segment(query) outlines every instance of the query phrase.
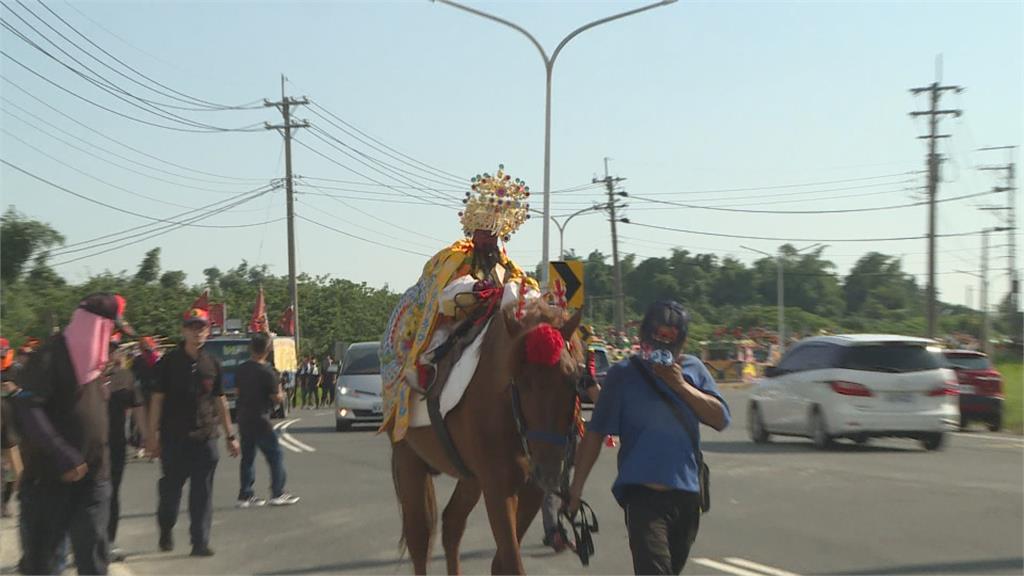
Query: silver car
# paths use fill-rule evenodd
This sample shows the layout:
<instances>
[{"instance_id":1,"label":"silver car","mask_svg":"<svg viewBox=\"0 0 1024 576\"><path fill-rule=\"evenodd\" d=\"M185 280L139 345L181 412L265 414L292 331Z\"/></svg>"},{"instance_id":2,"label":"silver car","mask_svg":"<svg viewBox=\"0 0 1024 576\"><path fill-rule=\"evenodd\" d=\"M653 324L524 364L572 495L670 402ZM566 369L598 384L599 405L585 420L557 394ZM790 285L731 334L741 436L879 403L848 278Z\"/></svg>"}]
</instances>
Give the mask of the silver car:
<instances>
[{"instance_id":1,"label":"silver car","mask_svg":"<svg viewBox=\"0 0 1024 576\"><path fill-rule=\"evenodd\" d=\"M362 342L351 344L346 351L337 383L337 391L335 403L336 431L348 431L355 423L381 423L383 419L382 392L382 381L379 356L380 342Z\"/></svg>"}]
</instances>

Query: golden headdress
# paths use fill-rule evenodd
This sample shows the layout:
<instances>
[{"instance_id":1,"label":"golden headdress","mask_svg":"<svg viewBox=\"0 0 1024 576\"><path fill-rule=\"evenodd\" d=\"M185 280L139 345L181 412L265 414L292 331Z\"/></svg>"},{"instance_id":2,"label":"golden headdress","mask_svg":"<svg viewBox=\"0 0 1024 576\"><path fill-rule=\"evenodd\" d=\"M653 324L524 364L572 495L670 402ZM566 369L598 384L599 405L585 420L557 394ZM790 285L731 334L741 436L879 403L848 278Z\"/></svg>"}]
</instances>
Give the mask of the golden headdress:
<instances>
[{"instance_id":1,"label":"golden headdress","mask_svg":"<svg viewBox=\"0 0 1024 576\"><path fill-rule=\"evenodd\" d=\"M524 182L505 173L503 164L494 175L487 173L473 177L471 181L471 191L466 193L466 197L463 201L466 207L459 215L466 236L471 236L475 230L486 230L506 241L530 217L528 213L529 205L527 200L530 195L529 188Z\"/></svg>"}]
</instances>

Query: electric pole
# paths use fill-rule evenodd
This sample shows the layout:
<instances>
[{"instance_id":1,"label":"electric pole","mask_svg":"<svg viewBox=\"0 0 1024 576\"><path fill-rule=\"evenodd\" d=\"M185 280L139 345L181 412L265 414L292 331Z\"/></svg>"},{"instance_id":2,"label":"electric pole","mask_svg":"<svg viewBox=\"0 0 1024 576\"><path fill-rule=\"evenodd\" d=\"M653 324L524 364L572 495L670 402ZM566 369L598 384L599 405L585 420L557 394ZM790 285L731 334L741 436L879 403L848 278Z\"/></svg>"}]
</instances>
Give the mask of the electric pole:
<instances>
[{"instance_id":1,"label":"electric pole","mask_svg":"<svg viewBox=\"0 0 1024 576\"><path fill-rule=\"evenodd\" d=\"M929 116L929 135L917 137L929 140L929 150L927 161L929 214L928 219L928 272L927 297L928 337L934 339L937 325L937 311L935 278L936 258L936 202L940 177L941 158L937 152L937 139L951 137L947 134L938 134L938 125L940 117L948 115L959 117L962 112L956 109L939 109L941 96L947 91L962 92L964 88L957 86L942 86L938 80L926 87L914 88L910 90L912 94L930 93L930 110L910 112L911 117Z\"/></svg>"},{"instance_id":2,"label":"electric pole","mask_svg":"<svg viewBox=\"0 0 1024 576\"><path fill-rule=\"evenodd\" d=\"M614 319L616 330L620 333L624 332L624 302L621 270L617 240L617 223L616 208L621 206L616 206L616 196L628 196L627 192L616 192L615 187L617 183L625 180L625 178L613 177L609 175L608 165L609 157L604 157L605 175L604 179L592 179L593 183L604 183L608 194L608 208L610 215L612 242L613 267L615 287Z\"/></svg>"},{"instance_id":3,"label":"electric pole","mask_svg":"<svg viewBox=\"0 0 1024 576\"><path fill-rule=\"evenodd\" d=\"M309 126L308 119L292 124L291 113L291 107L310 103L306 97L299 99L291 98L285 95L285 84L286 78L282 73L281 78L281 101L275 102L264 99L264 107L276 107L283 115L283 124L279 125L265 124L265 128L276 130L283 136L285 147L285 176L286 194L288 261L289 275L289 290L295 330L294 334L296 349L296 354L300 354L300 331L296 265L294 209L294 196L291 151L292 130Z\"/></svg>"},{"instance_id":4,"label":"electric pole","mask_svg":"<svg viewBox=\"0 0 1024 576\"><path fill-rule=\"evenodd\" d=\"M982 231L982 270L981 305L983 313L982 338L982 351L987 355L991 356L990 344L991 338L991 323L988 299L989 291L989 281L988 277L989 269L988 263L989 237L990 229L986 229Z\"/></svg>"},{"instance_id":5,"label":"electric pole","mask_svg":"<svg viewBox=\"0 0 1024 576\"><path fill-rule=\"evenodd\" d=\"M979 151L1008 150L1010 155L1010 161L1004 165L983 166L978 169L985 171L1004 171L1005 185L993 187L994 192L1007 192L1007 206L991 207L982 208L985 210L1001 210L1007 212L1002 222L1008 234L1008 245L1007 249L1009 284L1009 298L1012 312L1016 314L1019 304L1019 280L1016 265L1016 243L1015 239L1016 223L1015 209L1016 201L1015 172L1015 164L1012 160L1012 151L1017 146L1000 146L979 149Z\"/></svg>"}]
</instances>

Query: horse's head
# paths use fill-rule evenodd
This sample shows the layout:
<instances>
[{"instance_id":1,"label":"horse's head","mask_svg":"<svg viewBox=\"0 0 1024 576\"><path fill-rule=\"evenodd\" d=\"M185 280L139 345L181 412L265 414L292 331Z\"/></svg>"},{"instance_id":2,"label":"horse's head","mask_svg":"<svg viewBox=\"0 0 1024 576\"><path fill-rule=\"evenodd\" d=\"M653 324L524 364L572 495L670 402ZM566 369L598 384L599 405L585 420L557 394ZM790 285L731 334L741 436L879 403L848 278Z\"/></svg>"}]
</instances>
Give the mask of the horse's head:
<instances>
[{"instance_id":1,"label":"horse's head","mask_svg":"<svg viewBox=\"0 0 1024 576\"><path fill-rule=\"evenodd\" d=\"M584 359L583 345L576 332L581 320L581 311L567 319L561 310L540 304L531 307L522 321L510 320L510 328L515 335L511 356L512 390L514 410L530 468L530 475L543 489L558 491L559 481L569 465L570 442L575 440L575 404L577 385L582 374Z\"/></svg>"}]
</instances>

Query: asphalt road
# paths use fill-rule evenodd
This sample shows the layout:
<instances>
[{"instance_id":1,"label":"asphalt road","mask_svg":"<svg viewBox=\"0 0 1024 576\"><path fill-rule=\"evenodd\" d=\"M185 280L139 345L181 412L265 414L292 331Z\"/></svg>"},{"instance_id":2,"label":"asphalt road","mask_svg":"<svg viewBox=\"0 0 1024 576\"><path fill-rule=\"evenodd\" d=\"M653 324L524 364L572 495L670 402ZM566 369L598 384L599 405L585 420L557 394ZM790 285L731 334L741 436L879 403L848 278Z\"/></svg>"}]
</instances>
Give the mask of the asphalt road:
<instances>
[{"instance_id":1,"label":"asphalt road","mask_svg":"<svg viewBox=\"0 0 1024 576\"><path fill-rule=\"evenodd\" d=\"M704 429L704 448L712 473L713 510L702 519L701 531L685 573L786 576L793 574L1020 574L1024 569L1024 440L990 433L955 434L943 452L927 453L914 441L878 440L863 448L847 443L830 452L815 451L808 441L786 438L765 446L751 444L745 432L745 391L730 391L725 394L733 409L733 426L722 434ZM287 426L289 489L303 498L296 506L240 510L234 507L238 486L238 462L222 454L216 478L213 545L218 555L208 559L188 558L187 512L183 511L175 534L178 547L173 553L158 553L154 513L159 464L141 461L129 462L123 493L122 547L133 554L125 566L136 574L306 574L323 573L410 574L412 564L398 556L399 521L390 478L388 440L369 429L336 434L330 411L295 411ZM539 517L527 535L523 558L530 573L621 574L632 572L621 512L608 491L615 473L614 449L605 449L585 493L600 518L600 532L596 537L597 555L587 570L571 554L555 555L542 546ZM494 546L481 504L472 517L462 548L466 573L488 573ZM257 461L257 488L262 491L269 483L266 465ZM445 567L438 541L430 571L443 574ZM439 497L445 501L455 483L442 477L437 483Z\"/></svg>"}]
</instances>

